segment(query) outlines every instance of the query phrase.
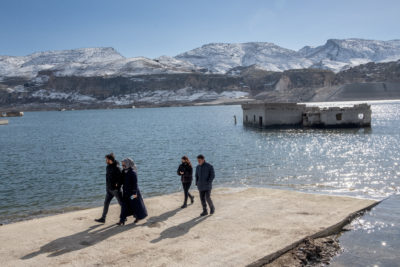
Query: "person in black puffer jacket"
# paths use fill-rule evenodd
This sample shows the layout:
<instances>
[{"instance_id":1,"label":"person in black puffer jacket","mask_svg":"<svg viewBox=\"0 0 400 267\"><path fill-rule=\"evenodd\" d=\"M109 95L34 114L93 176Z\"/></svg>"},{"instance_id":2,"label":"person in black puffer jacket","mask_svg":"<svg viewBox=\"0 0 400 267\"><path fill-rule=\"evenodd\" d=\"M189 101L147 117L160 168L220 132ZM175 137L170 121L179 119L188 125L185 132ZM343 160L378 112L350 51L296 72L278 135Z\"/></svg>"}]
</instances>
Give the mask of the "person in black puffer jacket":
<instances>
[{"instance_id":1,"label":"person in black puffer jacket","mask_svg":"<svg viewBox=\"0 0 400 267\"><path fill-rule=\"evenodd\" d=\"M193 169L190 161L188 157L183 155L182 160L182 164L180 164L179 169L178 167L177 173L180 177L181 175L181 180L184 192L184 204L180 207L182 208L186 208L187 206L187 202L189 196L191 200L191 204L195 203L194 202L194 196L189 193L189 190L191 186L193 177Z\"/></svg>"},{"instance_id":2,"label":"person in black puffer jacket","mask_svg":"<svg viewBox=\"0 0 400 267\"><path fill-rule=\"evenodd\" d=\"M100 219L95 219L96 222L105 223L106 218L111 200L115 197L121 207L122 203L122 195L121 191L122 177L121 169L119 167L119 163L115 159L114 153L112 153L105 156L107 165L106 172L106 194L104 204L103 213Z\"/></svg>"}]
</instances>

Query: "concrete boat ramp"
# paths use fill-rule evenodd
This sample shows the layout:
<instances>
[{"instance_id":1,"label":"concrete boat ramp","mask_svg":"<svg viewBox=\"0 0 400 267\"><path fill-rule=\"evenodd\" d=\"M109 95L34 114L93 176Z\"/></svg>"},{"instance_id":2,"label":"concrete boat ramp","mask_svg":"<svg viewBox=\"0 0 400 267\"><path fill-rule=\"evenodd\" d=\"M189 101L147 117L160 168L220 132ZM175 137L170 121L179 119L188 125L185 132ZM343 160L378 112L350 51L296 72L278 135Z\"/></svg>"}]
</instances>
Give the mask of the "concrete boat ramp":
<instances>
[{"instance_id":1,"label":"concrete boat ramp","mask_svg":"<svg viewBox=\"0 0 400 267\"><path fill-rule=\"evenodd\" d=\"M106 224L97 224L92 220L101 214L101 208L83 210L0 226L0 257L2 266L191 266L261 266L294 246L306 237L332 234L349 221L357 212L375 205L376 201L356 198L300 193L292 191L256 188L240 189L227 189L221 188L213 191L213 198L217 209L214 215L200 218L201 207L197 193L194 204L185 209L180 209L182 193L144 199L150 215L147 219L136 225L132 224L132 218L128 218L128 224L122 227L115 226L120 211L117 205L112 206Z\"/></svg>"}]
</instances>

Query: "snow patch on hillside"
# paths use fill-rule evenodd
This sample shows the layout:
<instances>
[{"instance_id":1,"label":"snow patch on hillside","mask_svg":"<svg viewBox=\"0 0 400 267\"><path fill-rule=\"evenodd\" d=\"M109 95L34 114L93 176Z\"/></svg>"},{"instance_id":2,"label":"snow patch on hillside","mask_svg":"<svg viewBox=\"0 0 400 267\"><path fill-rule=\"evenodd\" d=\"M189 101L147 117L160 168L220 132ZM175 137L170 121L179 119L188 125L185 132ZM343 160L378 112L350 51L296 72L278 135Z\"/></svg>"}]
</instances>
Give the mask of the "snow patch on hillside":
<instances>
[{"instance_id":1,"label":"snow patch on hillside","mask_svg":"<svg viewBox=\"0 0 400 267\"><path fill-rule=\"evenodd\" d=\"M194 91L190 88L183 88L175 91L163 90L159 90L148 92L144 92L124 95L122 96L115 96L107 98L104 102L112 103L116 105L127 105L132 104L136 102L158 104L172 102L180 102L209 101L220 99L238 99L247 97L249 95L247 92L235 91L225 91L221 93L218 93L214 91L200 90L196 90Z\"/></svg>"},{"instance_id":2,"label":"snow patch on hillside","mask_svg":"<svg viewBox=\"0 0 400 267\"><path fill-rule=\"evenodd\" d=\"M176 102L186 103L198 101L205 101L238 99L242 99L248 97L249 93L240 91L224 91L220 93L214 91L200 90L194 90L189 87L187 88L183 88L176 90L164 90L148 91L109 97L104 100L100 100L93 97L75 92L61 92L54 90L46 90L42 89L31 93L31 97L49 101L60 101L90 103L107 103L115 105L130 105L136 103L143 103L158 104ZM13 92L17 93L14 89Z\"/></svg>"},{"instance_id":3,"label":"snow patch on hillside","mask_svg":"<svg viewBox=\"0 0 400 267\"><path fill-rule=\"evenodd\" d=\"M53 90L39 90L32 93L32 97L38 98L44 100L65 100L73 102L89 102L96 101L96 98L95 98L85 95L80 94L75 92L69 93L60 92Z\"/></svg>"}]
</instances>

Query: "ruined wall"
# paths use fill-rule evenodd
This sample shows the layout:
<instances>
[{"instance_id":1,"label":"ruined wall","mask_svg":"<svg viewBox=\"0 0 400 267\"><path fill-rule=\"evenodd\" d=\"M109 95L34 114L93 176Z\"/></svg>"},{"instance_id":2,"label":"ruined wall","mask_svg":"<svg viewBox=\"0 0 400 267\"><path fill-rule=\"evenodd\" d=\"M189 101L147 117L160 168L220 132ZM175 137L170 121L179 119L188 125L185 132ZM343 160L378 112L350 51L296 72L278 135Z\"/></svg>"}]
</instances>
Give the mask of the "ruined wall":
<instances>
[{"instance_id":1,"label":"ruined wall","mask_svg":"<svg viewBox=\"0 0 400 267\"><path fill-rule=\"evenodd\" d=\"M332 107L328 108L310 107L306 107L306 105L291 103L254 103L252 104L246 104L242 105L243 113L243 121L244 125L263 128L262 127L302 126L309 127L369 127L371 124L371 112L370 105L366 104L362 104L351 107Z\"/></svg>"},{"instance_id":2,"label":"ruined wall","mask_svg":"<svg viewBox=\"0 0 400 267\"><path fill-rule=\"evenodd\" d=\"M371 126L371 110L369 105L357 105L352 108L330 108L325 110L321 110L321 123L326 126Z\"/></svg>"},{"instance_id":3,"label":"ruined wall","mask_svg":"<svg viewBox=\"0 0 400 267\"><path fill-rule=\"evenodd\" d=\"M243 111L243 122L245 125L261 127L266 127L290 125L301 125L302 121L302 115L305 109L305 105L301 105L293 103L268 103L264 104L252 104L242 105Z\"/></svg>"},{"instance_id":4,"label":"ruined wall","mask_svg":"<svg viewBox=\"0 0 400 267\"><path fill-rule=\"evenodd\" d=\"M263 127L265 115L265 106L263 105L244 105L242 106L243 110L243 124L248 126ZM262 118L260 122L260 117Z\"/></svg>"}]
</instances>

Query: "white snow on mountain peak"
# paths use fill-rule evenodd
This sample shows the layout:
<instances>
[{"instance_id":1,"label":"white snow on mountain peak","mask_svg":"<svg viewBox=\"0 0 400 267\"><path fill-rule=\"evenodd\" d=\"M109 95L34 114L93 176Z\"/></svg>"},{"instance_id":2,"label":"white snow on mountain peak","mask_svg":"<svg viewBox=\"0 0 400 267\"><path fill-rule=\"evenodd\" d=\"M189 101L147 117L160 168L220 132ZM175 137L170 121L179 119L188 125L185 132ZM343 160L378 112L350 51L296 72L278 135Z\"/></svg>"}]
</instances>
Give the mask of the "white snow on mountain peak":
<instances>
[{"instance_id":1,"label":"white snow on mountain peak","mask_svg":"<svg viewBox=\"0 0 400 267\"><path fill-rule=\"evenodd\" d=\"M306 46L297 51L284 48L272 43L264 42L232 43L211 43L180 54L175 57L163 56L153 59L143 57L125 58L112 47L84 48L69 50L39 52L24 56L0 56L0 80L6 77L20 77L33 78L37 76L40 71L48 70L59 76L131 76L149 74L178 73L189 73L195 71L206 71L216 73L226 73L233 68L255 65L265 70L274 71L282 71L290 69L311 68L319 68L337 71L350 67L370 62L380 62L395 61L400 59L400 40L383 41L359 39L330 39L323 45L314 47Z\"/></svg>"},{"instance_id":2,"label":"white snow on mountain peak","mask_svg":"<svg viewBox=\"0 0 400 267\"><path fill-rule=\"evenodd\" d=\"M368 59L371 61L380 61L393 56L397 57L400 56L400 40L384 41L357 39L329 39L324 45L313 48L299 50L301 51L304 57L314 60L321 60L326 59L338 61L348 61L352 58L363 58Z\"/></svg>"},{"instance_id":3,"label":"white snow on mountain peak","mask_svg":"<svg viewBox=\"0 0 400 267\"><path fill-rule=\"evenodd\" d=\"M359 39L330 39L323 45L315 47L306 46L298 51L283 48L274 44L265 42L259 42L235 44L229 44L211 43L178 55L177 54L176 58L187 61L211 71L224 73L231 68L239 66L249 66L255 64L267 70L276 71L281 71L291 69L306 68L310 67L328 69L335 71L339 71L345 67L358 65L373 61L378 62L392 61L400 59L400 40L382 41Z\"/></svg>"},{"instance_id":4,"label":"white snow on mountain peak","mask_svg":"<svg viewBox=\"0 0 400 267\"><path fill-rule=\"evenodd\" d=\"M312 64L312 63L305 59L298 58L295 51L278 46L272 43L264 42L251 42L247 43L211 43L178 55L176 57L177 59L188 61L195 65L205 68L212 72L223 73L234 67L243 66L248 66L256 64L269 70L277 71L281 71L292 68L302 68L307 67Z\"/></svg>"},{"instance_id":5,"label":"white snow on mountain peak","mask_svg":"<svg viewBox=\"0 0 400 267\"><path fill-rule=\"evenodd\" d=\"M22 66L35 65L50 65L63 64L72 62L77 63L91 63L108 61L124 59L124 57L118 53L115 49L110 47L104 48L85 48L69 50L38 52L27 56L28 60Z\"/></svg>"},{"instance_id":6,"label":"white snow on mountain peak","mask_svg":"<svg viewBox=\"0 0 400 267\"><path fill-rule=\"evenodd\" d=\"M30 78L36 77L39 71L48 70L54 71L55 75L64 76L108 76L112 75L123 76L131 76L145 74L176 73L183 72L189 72L195 68L191 63L182 61L172 58L168 59L162 56L160 60L154 60L143 57L125 58L113 48L85 48L69 50L39 52L20 57L4 56L0 56L0 77L9 77L20 76Z\"/></svg>"}]
</instances>

